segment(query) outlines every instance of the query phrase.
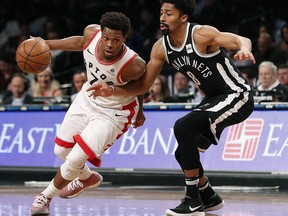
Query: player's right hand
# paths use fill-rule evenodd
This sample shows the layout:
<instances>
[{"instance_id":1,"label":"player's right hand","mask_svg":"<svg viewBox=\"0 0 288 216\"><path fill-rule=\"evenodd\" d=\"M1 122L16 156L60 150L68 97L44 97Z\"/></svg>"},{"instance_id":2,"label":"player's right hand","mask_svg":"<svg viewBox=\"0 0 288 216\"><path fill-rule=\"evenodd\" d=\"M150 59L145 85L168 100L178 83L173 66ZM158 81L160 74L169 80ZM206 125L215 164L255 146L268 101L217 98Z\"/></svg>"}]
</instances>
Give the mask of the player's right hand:
<instances>
[{"instance_id":1,"label":"player's right hand","mask_svg":"<svg viewBox=\"0 0 288 216\"><path fill-rule=\"evenodd\" d=\"M89 97L93 97L94 100L97 96L107 97L112 96L114 92L114 87L111 86L106 84L105 82L97 82L90 86L86 91L86 92L90 92L90 93Z\"/></svg>"}]
</instances>

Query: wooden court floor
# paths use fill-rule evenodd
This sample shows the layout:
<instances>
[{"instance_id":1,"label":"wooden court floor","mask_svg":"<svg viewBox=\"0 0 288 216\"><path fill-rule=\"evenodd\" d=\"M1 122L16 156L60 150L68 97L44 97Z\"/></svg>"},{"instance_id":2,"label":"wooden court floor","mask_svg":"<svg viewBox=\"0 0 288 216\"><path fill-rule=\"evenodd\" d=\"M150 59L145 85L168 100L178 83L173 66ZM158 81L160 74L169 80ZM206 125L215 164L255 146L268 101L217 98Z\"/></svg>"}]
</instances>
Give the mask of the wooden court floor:
<instances>
[{"instance_id":1,"label":"wooden court floor","mask_svg":"<svg viewBox=\"0 0 288 216\"><path fill-rule=\"evenodd\" d=\"M184 193L184 188L180 186L167 187L151 186L142 187L114 186L104 184L95 189L85 191L77 197L72 199L62 199L58 197L53 198L50 209L50 216L165 216L166 209L174 207L178 205ZM236 190L218 187L214 188L222 197L225 201L225 207L220 210L206 214L206 216L288 216L288 193L275 190L252 190L240 188ZM0 216L28 216L30 207L36 194L42 191L44 187L40 186L30 186L18 185L14 186L6 185L0 185Z\"/></svg>"}]
</instances>

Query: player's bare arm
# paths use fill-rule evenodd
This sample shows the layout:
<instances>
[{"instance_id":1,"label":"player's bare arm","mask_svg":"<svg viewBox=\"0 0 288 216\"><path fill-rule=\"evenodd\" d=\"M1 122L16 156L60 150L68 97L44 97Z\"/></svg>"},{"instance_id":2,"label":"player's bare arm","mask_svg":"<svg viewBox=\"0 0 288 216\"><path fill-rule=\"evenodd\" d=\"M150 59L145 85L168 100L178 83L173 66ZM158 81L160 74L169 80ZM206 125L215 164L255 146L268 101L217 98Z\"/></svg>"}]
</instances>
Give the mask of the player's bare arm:
<instances>
[{"instance_id":1,"label":"player's bare arm","mask_svg":"<svg viewBox=\"0 0 288 216\"><path fill-rule=\"evenodd\" d=\"M89 25L84 29L83 36L82 40L80 42L80 46L82 46L82 49L89 43L91 39L94 35L96 32L97 31L101 30L101 29L100 25L96 24L93 24Z\"/></svg>"},{"instance_id":2,"label":"player's bare arm","mask_svg":"<svg viewBox=\"0 0 288 216\"><path fill-rule=\"evenodd\" d=\"M135 128L139 127L143 125L146 119L145 115L144 114L143 107L143 103L144 95L139 95L137 96L139 103L139 109L134 122L132 122L132 123L133 128Z\"/></svg>"},{"instance_id":3,"label":"player's bare arm","mask_svg":"<svg viewBox=\"0 0 288 216\"><path fill-rule=\"evenodd\" d=\"M73 36L61 39L55 40L46 40L46 42L49 46L51 50L57 50L76 51L82 51L85 45L89 42L91 38L97 30L100 30L100 26L95 24L94 25L90 25L85 28L84 31L83 36Z\"/></svg>"},{"instance_id":4,"label":"player's bare arm","mask_svg":"<svg viewBox=\"0 0 288 216\"><path fill-rule=\"evenodd\" d=\"M146 66L146 62L140 57L138 55L125 69L122 73L121 75L121 79L123 82L136 80L138 79L144 74Z\"/></svg>"},{"instance_id":5,"label":"player's bare arm","mask_svg":"<svg viewBox=\"0 0 288 216\"><path fill-rule=\"evenodd\" d=\"M239 50L235 56L233 57L236 59L241 61L249 59L254 63L255 63L255 59L251 51L252 51L252 45L251 40L245 37L240 36L233 33L224 32L220 32L219 30L214 27L206 25L205 25L195 30L194 39L196 43L197 48L200 52L205 54L208 53L214 52L220 48L218 47L221 47L232 50Z\"/></svg>"},{"instance_id":6,"label":"player's bare arm","mask_svg":"<svg viewBox=\"0 0 288 216\"><path fill-rule=\"evenodd\" d=\"M137 56L125 69L122 73L121 76L121 80L125 82L127 81L130 82L138 79L144 74L146 66L146 63L141 57ZM139 110L134 121L132 123L133 128L135 128L139 127L143 125L146 119L143 110L143 98L144 98L143 94L137 96L139 104Z\"/></svg>"},{"instance_id":7,"label":"player's bare arm","mask_svg":"<svg viewBox=\"0 0 288 216\"><path fill-rule=\"evenodd\" d=\"M83 38L82 36L71 36L66 38L55 40L46 40L46 42L52 51L53 50L57 50L74 51L82 51L82 46L81 42Z\"/></svg>"},{"instance_id":8,"label":"player's bare arm","mask_svg":"<svg viewBox=\"0 0 288 216\"><path fill-rule=\"evenodd\" d=\"M154 45L151 52L150 59L149 63L148 63L145 71L142 76L138 79L134 81L129 82L127 85L114 87L112 90L112 87L108 86L104 83L98 83L93 85L86 90L91 92L90 96L94 97L101 96L107 97L113 94L117 96L118 95L126 96L141 95L145 94L149 90L153 83L156 78L160 72L165 61L165 57L164 52L162 45L162 39L159 39Z\"/></svg>"}]
</instances>

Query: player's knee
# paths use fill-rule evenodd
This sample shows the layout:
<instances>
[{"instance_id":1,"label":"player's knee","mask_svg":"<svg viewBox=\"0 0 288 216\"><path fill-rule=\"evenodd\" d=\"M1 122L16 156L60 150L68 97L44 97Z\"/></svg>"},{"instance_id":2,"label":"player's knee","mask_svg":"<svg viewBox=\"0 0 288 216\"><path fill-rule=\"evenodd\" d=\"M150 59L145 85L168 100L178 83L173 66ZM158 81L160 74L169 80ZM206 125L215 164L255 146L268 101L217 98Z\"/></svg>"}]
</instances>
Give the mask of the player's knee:
<instances>
[{"instance_id":1,"label":"player's knee","mask_svg":"<svg viewBox=\"0 0 288 216\"><path fill-rule=\"evenodd\" d=\"M72 149L69 149L62 147L58 145L55 145L54 148L54 153L56 156L64 161L66 160L66 156L68 155L71 150Z\"/></svg>"},{"instance_id":2,"label":"player's knee","mask_svg":"<svg viewBox=\"0 0 288 216\"><path fill-rule=\"evenodd\" d=\"M185 135L185 131L186 131L185 127L182 122L181 119L179 119L175 122L174 127L174 133L177 139L178 139L184 136Z\"/></svg>"},{"instance_id":3,"label":"player's knee","mask_svg":"<svg viewBox=\"0 0 288 216\"><path fill-rule=\"evenodd\" d=\"M81 170L81 168L86 164L79 160L78 160L75 158L71 158L67 157L65 162L60 166L62 177L67 180L72 180L76 178L79 174Z\"/></svg>"},{"instance_id":4,"label":"player's knee","mask_svg":"<svg viewBox=\"0 0 288 216\"><path fill-rule=\"evenodd\" d=\"M174 154L175 158L178 162L180 165L182 162L179 148L177 148Z\"/></svg>"}]
</instances>

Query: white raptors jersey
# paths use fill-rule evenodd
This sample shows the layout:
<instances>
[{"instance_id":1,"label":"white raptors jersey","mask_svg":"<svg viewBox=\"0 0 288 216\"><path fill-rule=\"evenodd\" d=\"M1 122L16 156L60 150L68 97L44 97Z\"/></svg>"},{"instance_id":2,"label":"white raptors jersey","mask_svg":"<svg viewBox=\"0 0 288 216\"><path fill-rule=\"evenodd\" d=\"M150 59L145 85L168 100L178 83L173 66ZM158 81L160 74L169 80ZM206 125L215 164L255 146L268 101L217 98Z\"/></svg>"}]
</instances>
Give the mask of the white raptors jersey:
<instances>
[{"instance_id":1,"label":"white raptors jersey","mask_svg":"<svg viewBox=\"0 0 288 216\"><path fill-rule=\"evenodd\" d=\"M123 53L116 59L110 62L102 62L98 57L97 52L101 37L101 32L99 29L94 35L88 44L83 50L84 59L86 67L86 71L88 80L82 87L82 91L86 91L85 96L89 97L90 93L85 90L94 83L98 81L106 82L109 85L117 86L124 85L128 82L121 81L121 74L126 66L138 55L135 52L125 45L123 47ZM132 96L128 97L120 96L112 96L108 97L98 97L94 99L90 97L91 102L95 103L99 106L104 107L116 109L120 109L124 106L134 101L138 97Z\"/></svg>"}]
</instances>

